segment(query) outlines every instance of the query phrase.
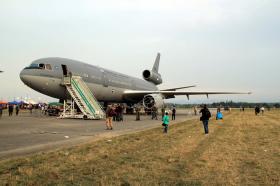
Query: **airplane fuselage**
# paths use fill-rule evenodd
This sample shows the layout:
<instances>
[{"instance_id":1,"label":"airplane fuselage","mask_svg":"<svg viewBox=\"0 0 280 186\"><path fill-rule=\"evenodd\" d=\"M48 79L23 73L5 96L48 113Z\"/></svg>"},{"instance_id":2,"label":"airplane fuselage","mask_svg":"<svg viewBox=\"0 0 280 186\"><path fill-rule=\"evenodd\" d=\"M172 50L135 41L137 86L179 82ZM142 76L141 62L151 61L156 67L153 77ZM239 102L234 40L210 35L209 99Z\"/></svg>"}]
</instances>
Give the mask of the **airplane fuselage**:
<instances>
[{"instance_id":1,"label":"airplane fuselage","mask_svg":"<svg viewBox=\"0 0 280 186\"><path fill-rule=\"evenodd\" d=\"M20 74L20 78L26 85L35 90L46 95L56 98L61 99L70 99L70 95L68 93L66 89L62 84L62 81L65 74L65 70L66 68L68 73L71 72L73 76L81 76L96 98L98 100L104 102L130 102L135 103L141 101L143 98L143 96L131 96L127 97L124 93L125 90L159 90L154 84L147 81L120 73L109 70L99 67L74 60L63 58L43 58L33 61L30 66L25 68Z\"/></svg>"}]
</instances>

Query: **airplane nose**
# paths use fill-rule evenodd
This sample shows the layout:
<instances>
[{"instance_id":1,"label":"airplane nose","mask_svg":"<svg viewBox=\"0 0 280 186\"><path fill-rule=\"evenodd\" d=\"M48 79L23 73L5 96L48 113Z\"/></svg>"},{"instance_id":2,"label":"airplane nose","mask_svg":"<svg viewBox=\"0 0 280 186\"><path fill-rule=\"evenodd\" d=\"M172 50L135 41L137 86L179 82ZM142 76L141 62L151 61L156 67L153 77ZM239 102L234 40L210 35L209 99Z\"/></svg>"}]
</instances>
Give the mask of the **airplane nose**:
<instances>
[{"instance_id":1,"label":"airplane nose","mask_svg":"<svg viewBox=\"0 0 280 186\"><path fill-rule=\"evenodd\" d=\"M25 84L28 84L29 82L28 78L28 74L26 70L24 68L20 73L20 77L21 81Z\"/></svg>"}]
</instances>

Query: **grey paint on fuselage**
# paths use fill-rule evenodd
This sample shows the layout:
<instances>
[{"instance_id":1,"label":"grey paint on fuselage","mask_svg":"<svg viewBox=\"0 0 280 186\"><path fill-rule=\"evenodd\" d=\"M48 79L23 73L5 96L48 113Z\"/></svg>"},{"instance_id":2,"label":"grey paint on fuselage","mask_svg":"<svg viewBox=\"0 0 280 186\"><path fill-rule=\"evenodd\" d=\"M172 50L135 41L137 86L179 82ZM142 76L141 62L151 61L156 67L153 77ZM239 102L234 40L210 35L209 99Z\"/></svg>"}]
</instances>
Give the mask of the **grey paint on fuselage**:
<instances>
[{"instance_id":1,"label":"grey paint on fuselage","mask_svg":"<svg viewBox=\"0 0 280 186\"><path fill-rule=\"evenodd\" d=\"M158 90L158 88L153 84L144 80L140 79L116 72L99 67L74 60L63 58L43 58L33 61L32 64L50 64L52 68L51 70L45 69L30 69L26 68L20 73L20 77L25 84L35 90L42 93L55 98L62 99L69 99L70 97L65 88L61 83L63 76L62 65L66 65L69 72L70 72L75 76L81 76L97 99L100 101L111 102L137 102L142 100L144 96L130 96L128 97L124 96L124 90Z\"/></svg>"}]
</instances>

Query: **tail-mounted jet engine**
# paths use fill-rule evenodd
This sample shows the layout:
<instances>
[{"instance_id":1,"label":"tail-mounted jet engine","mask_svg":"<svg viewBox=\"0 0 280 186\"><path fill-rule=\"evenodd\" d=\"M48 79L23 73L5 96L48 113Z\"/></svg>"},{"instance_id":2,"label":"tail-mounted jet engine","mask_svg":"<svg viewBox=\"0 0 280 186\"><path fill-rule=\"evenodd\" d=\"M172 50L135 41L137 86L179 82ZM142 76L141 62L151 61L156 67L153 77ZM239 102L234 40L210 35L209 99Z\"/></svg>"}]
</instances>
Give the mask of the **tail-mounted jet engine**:
<instances>
[{"instance_id":1,"label":"tail-mounted jet engine","mask_svg":"<svg viewBox=\"0 0 280 186\"><path fill-rule=\"evenodd\" d=\"M148 70L144 70L143 73L143 78L147 81L154 83L156 85L158 85L162 83L162 80L161 75L153 71Z\"/></svg>"},{"instance_id":2,"label":"tail-mounted jet engine","mask_svg":"<svg viewBox=\"0 0 280 186\"><path fill-rule=\"evenodd\" d=\"M154 106L158 108L161 108L164 104L164 102L162 96L158 94L148 94L150 95L145 95L143 100L143 104L145 108L151 109Z\"/></svg>"}]
</instances>

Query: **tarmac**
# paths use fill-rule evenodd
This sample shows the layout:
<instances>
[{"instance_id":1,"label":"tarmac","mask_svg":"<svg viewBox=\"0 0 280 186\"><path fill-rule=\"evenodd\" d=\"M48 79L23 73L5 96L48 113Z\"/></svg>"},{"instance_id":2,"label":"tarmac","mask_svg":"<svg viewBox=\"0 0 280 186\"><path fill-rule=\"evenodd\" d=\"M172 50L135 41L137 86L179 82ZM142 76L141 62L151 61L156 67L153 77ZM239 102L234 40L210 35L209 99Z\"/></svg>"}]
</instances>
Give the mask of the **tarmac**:
<instances>
[{"instance_id":1,"label":"tarmac","mask_svg":"<svg viewBox=\"0 0 280 186\"><path fill-rule=\"evenodd\" d=\"M41 114L39 110L34 110L32 114L28 112L21 112L17 117L15 113L10 118L5 111L0 121L0 159L29 155L40 152L45 152L55 150L61 148L65 148L102 139L106 139L125 134L133 133L161 126L161 120L152 120L150 115L141 115L141 121L135 121L136 115L124 115L124 122L113 122L114 128L113 130L105 130L105 120L90 120L68 119L59 119ZM190 110L177 110L176 120L171 122L171 124L179 123L188 120L198 118L198 116L194 116ZM159 113L158 118L162 117Z\"/></svg>"}]
</instances>

